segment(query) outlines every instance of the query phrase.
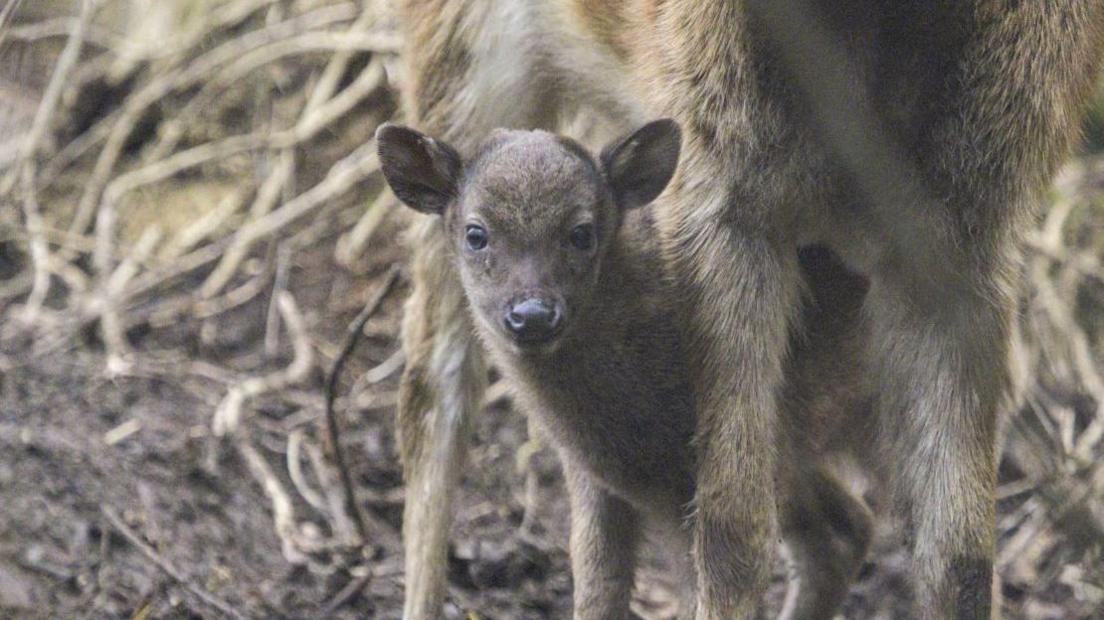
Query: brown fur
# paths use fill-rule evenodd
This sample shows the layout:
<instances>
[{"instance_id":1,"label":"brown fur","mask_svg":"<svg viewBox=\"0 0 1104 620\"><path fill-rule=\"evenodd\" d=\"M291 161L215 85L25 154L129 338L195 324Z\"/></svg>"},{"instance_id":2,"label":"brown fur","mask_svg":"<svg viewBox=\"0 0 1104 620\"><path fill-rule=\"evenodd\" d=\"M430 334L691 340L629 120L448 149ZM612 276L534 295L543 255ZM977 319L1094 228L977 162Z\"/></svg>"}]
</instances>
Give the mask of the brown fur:
<instances>
[{"instance_id":1,"label":"brown fur","mask_svg":"<svg viewBox=\"0 0 1104 620\"><path fill-rule=\"evenodd\" d=\"M661 191L674 166L677 148L649 148L634 136L615 144L630 144L621 159L616 148L608 148L600 166L575 142L541 132L497 132L462 167L451 147L387 125L378 135L383 172L399 197L413 207L443 215L452 264L459 273L478 334L522 407L562 456L572 505L571 556L575 580L575 617L601 620L627 617L636 548L643 522L657 526L681 565L688 565L690 542L684 527L694 495L694 408L680 335L672 320L675 308L649 214L624 213L626 202L646 203ZM868 510L833 478L824 459L835 454L845 442L827 440L869 407L858 369L826 360L860 341L860 309L866 282L843 269L826 251L810 249L801 261L813 283L805 308L812 328L800 337L788 387L794 424L785 446L801 456L785 473L783 532L792 551L800 586L792 597L803 613L836 608L865 552L870 528ZM565 327L552 341L536 348L522 346L500 325L506 301L537 292L564 300ZM581 218L595 223L597 239L593 252L581 252L564 242L568 231ZM475 252L463 246L468 224L485 224L490 238L487 247ZM825 418L820 426L804 424L819 413ZM449 197L443 207L435 195Z\"/></svg>"},{"instance_id":2,"label":"brown fur","mask_svg":"<svg viewBox=\"0 0 1104 620\"><path fill-rule=\"evenodd\" d=\"M626 0L610 5L585 0L408 2L403 9L409 36L407 101L410 122L451 142L465 155L494 126L552 127L559 117L581 109L624 127L656 115L672 115L685 130L683 157L678 174L654 211L676 290L677 315L695 401L698 460L692 533L701 619L750 616L768 580L775 528L799 530L820 520L847 531L852 512L821 501L823 518L799 519L777 509L791 482L778 463L805 455L787 453L786 368L801 351L788 343L803 330L797 245L821 242L871 281L861 312L869 336L840 352L856 359L878 396L870 402L875 465L899 501L913 550L917 616L986 618L997 613L991 594L997 413L1008 387L1007 356L1018 238L1041 191L1068 149L1099 63L1104 32L1104 4L1082 0L1043 2L933 0L905 5L881 0L750 0L727 2ZM457 434L427 435L449 402L454 429L464 428L473 401L460 398L469 384L433 365L429 351L453 354L472 375L478 366L455 274L441 253L443 227L428 221L417 224L420 245L404 338L409 352L399 419L410 454L449 444L451 459L460 459ZM444 536L410 514L447 513L449 475L433 478L428 459L407 460L409 478L426 481L407 497L408 570L427 571L444 546L426 550L422 536ZM433 617L443 582L422 579L407 593L428 611L410 618Z\"/></svg>"}]
</instances>

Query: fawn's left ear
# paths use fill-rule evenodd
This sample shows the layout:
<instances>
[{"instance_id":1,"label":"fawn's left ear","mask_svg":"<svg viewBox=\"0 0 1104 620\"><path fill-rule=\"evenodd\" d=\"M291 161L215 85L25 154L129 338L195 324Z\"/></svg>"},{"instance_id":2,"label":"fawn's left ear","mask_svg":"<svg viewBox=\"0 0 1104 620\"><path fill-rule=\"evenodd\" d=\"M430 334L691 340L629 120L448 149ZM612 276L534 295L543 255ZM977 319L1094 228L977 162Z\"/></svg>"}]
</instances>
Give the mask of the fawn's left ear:
<instances>
[{"instance_id":1,"label":"fawn's left ear","mask_svg":"<svg viewBox=\"0 0 1104 620\"><path fill-rule=\"evenodd\" d=\"M649 203L659 196L666 187L676 170L681 146L681 133L678 125L673 119L662 119L648 123L629 135L613 142L602 151L600 158L602 170L611 186L618 205L623 209L632 209Z\"/></svg>"},{"instance_id":2,"label":"fawn's left ear","mask_svg":"<svg viewBox=\"0 0 1104 620\"><path fill-rule=\"evenodd\" d=\"M384 177L395 194L404 204L423 213L442 214L449 203L457 196L462 164L459 154L450 146L405 126L389 123L385 123L378 128L376 134L378 155Z\"/></svg>"}]
</instances>

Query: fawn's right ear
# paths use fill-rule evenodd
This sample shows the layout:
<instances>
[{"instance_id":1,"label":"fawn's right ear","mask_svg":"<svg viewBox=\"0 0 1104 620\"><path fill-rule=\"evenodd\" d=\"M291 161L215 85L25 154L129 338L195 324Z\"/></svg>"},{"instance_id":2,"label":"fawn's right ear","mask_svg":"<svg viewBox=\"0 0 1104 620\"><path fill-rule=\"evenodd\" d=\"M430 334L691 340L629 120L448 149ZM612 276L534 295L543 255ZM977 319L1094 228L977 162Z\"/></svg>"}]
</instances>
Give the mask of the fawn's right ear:
<instances>
[{"instance_id":1,"label":"fawn's right ear","mask_svg":"<svg viewBox=\"0 0 1104 620\"><path fill-rule=\"evenodd\" d=\"M405 126L385 122L376 132L378 154L384 176L394 193L403 203L420 212L431 214L442 214L451 199L457 195L462 163L460 156L452 147Z\"/></svg>"}]
</instances>

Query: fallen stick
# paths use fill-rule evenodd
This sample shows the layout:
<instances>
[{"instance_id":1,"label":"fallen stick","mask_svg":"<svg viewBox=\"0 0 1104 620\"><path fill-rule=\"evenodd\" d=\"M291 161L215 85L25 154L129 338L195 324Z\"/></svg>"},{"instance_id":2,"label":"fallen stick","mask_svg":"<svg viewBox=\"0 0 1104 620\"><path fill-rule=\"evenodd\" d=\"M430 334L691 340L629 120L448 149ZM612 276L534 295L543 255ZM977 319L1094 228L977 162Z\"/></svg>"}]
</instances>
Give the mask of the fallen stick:
<instances>
[{"instance_id":1,"label":"fallen stick","mask_svg":"<svg viewBox=\"0 0 1104 620\"><path fill-rule=\"evenodd\" d=\"M101 504L101 511L114 528L129 542L133 545L154 564L188 591L204 603L230 617L243 619L247 617L228 603L205 590L188 579L165 558L158 553L155 549L141 539L139 535L125 523L113 509L105 504Z\"/></svg>"},{"instance_id":2,"label":"fallen stick","mask_svg":"<svg viewBox=\"0 0 1104 620\"><path fill-rule=\"evenodd\" d=\"M277 303L293 347L293 360L287 367L260 377L251 377L230 388L217 409L212 424L214 434L220 437L236 432L239 425L245 401L265 393L281 390L305 379L313 364L312 349L304 320L291 294L286 291L279 293Z\"/></svg>"},{"instance_id":3,"label":"fallen stick","mask_svg":"<svg viewBox=\"0 0 1104 620\"><path fill-rule=\"evenodd\" d=\"M320 205L348 191L378 170L379 163L375 150L375 141L371 140L335 164L324 179L315 186L291 200L278 209L243 226L237 233L218 264L198 290L204 298L217 294L232 278L241 262L245 258L256 241L271 234L310 213Z\"/></svg>"},{"instance_id":4,"label":"fallen stick","mask_svg":"<svg viewBox=\"0 0 1104 620\"><path fill-rule=\"evenodd\" d=\"M244 54L279 39L294 36L297 31L320 27L345 20L352 16L353 6L347 2L313 11L263 29L251 32L223 44L198 58L186 67L175 69L155 79L127 99L120 114L108 134L77 206L69 231L81 233L92 220L97 205L128 139L148 108L172 92L187 88L205 80L222 65L235 61Z\"/></svg>"},{"instance_id":5,"label":"fallen stick","mask_svg":"<svg viewBox=\"0 0 1104 620\"><path fill-rule=\"evenodd\" d=\"M398 279L398 270L393 267L384 281L358 315L350 324L338 355L326 378L325 389L325 418L326 440L324 444L326 453L334 462L339 471L345 496L345 507L352 519L362 540L367 540L367 533L363 518L356 503L352 479L340 443L340 431L337 423L334 404L337 381L349 355L359 341L364 326L368 319L378 311L384 300Z\"/></svg>"}]
</instances>

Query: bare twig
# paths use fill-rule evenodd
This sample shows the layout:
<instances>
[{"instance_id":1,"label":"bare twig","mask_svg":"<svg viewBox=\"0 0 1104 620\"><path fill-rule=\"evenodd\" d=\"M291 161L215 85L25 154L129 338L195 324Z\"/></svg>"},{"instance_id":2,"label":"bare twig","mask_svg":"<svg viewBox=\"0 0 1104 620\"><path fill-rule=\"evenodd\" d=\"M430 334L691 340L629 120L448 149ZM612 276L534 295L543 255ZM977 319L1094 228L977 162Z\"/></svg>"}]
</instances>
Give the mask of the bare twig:
<instances>
[{"instance_id":1,"label":"bare twig","mask_svg":"<svg viewBox=\"0 0 1104 620\"><path fill-rule=\"evenodd\" d=\"M348 502L341 479L340 473L335 474L336 468L332 461L327 461L321 448L315 444L309 442L306 447L310 463L324 493L327 509L323 514L329 514L334 539L346 545L359 546L369 542L367 535L358 533L357 518L364 516L359 513L350 513L347 506Z\"/></svg>"},{"instance_id":2,"label":"bare twig","mask_svg":"<svg viewBox=\"0 0 1104 620\"><path fill-rule=\"evenodd\" d=\"M49 254L43 233L43 222L39 212L35 185L36 167L33 162L35 154L55 115L63 88L79 57L86 29L100 0L82 0L80 14L75 23L38 107L29 132L24 138L21 151L12 170L12 175L0 184L9 188L17 182L15 175L19 174L23 192L23 206L29 234L34 277L30 295L24 307L23 320L28 323L34 322L47 295L50 281L48 268Z\"/></svg>"},{"instance_id":3,"label":"bare twig","mask_svg":"<svg viewBox=\"0 0 1104 620\"><path fill-rule=\"evenodd\" d=\"M124 293L128 300L151 292L164 285L173 279L181 277L219 258L229 244L229 238L221 238L197 249L166 264L150 270L136 277L133 282Z\"/></svg>"},{"instance_id":4,"label":"bare twig","mask_svg":"<svg viewBox=\"0 0 1104 620\"><path fill-rule=\"evenodd\" d=\"M166 248L159 253L166 259L175 259L218 231L243 204L246 192L240 188L229 192L221 199L214 209L208 211L173 237Z\"/></svg>"},{"instance_id":5,"label":"bare twig","mask_svg":"<svg viewBox=\"0 0 1104 620\"><path fill-rule=\"evenodd\" d=\"M78 18L59 58L35 115L30 131L25 139L21 159L25 161L33 156L50 125L56 112L61 95L68 78L79 58L86 30L101 0L81 0L81 10Z\"/></svg>"},{"instance_id":6,"label":"bare twig","mask_svg":"<svg viewBox=\"0 0 1104 620\"><path fill-rule=\"evenodd\" d=\"M276 270L275 261L275 250L270 250L269 254L264 261L264 267L262 271L239 287L231 290L219 297L199 300L195 303L193 314L196 318L205 319L241 306L253 299L269 288L269 282L274 276ZM278 305L279 294L274 294L272 301L272 306Z\"/></svg>"},{"instance_id":7,"label":"bare twig","mask_svg":"<svg viewBox=\"0 0 1104 620\"><path fill-rule=\"evenodd\" d=\"M319 513L325 515L327 511L325 500L310 485L303 473L301 461L302 447L305 440L305 434L303 429L297 428L288 433L287 448L287 463L289 476L300 495Z\"/></svg>"},{"instance_id":8,"label":"bare twig","mask_svg":"<svg viewBox=\"0 0 1104 620\"><path fill-rule=\"evenodd\" d=\"M13 40L27 42L34 42L50 38L70 35L79 25L80 17L57 17L32 23L24 24L7 29L5 36ZM109 30L90 24L85 27L84 41L102 48L118 48L125 45L125 41Z\"/></svg>"},{"instance_id":9,"label":"bare twig","mask_svg":"<svg viewBox=\"0 0 1104 620\"><path fill-rule=\"evenodd\" d=\"M278 209L259 219L249 223L237 233L230 248L226 251L218 265L211 273L200 289L201 296L209 297L215 294L229 282L241 261L246 257L253 244L258 240L271 234L310 212L321 204L347 191L377 170L378 166L374 141L370 141L334 165L324 180Z\"/></svg>"},{"instance_id":10,"label":"bare twig","mask_svg":"<svg viewBox=\"0 0 1104 620\"><path fill-rule=\"evenodd\" d=\"M330 58L317 84L311 94L305 106L305 112L313 112L333 96L341 78L345 72L352 57L352 53L348 51L339 51ZM368 10L363 2L359 14L347 31L354 33L367 31L372 24L375 16L372 11Z\"/></svg>"},{"instance_id":11,"label":"bare twig","mask_svg":"<svg viewBox=\"0 0 1104 620\"><path fill-rule=\"evenodd\" d=\"M133 545L155 565L189 592L207 605L232 618L243 619L247 617L225 601L215 596L184 576L181 572L151 546L141 539L139 535L125 523L119 515L109 505L101 504L101 511L114 528L129 542Z\"/></svg>"},{"instance_id":12,"label":"bare twig","mask_svg":"<svg viewBox=\"0 0 1104 620\"><path fill-rule=\"evenodd\" d=\"M339 609L352 600L375 576L372 570L368 569L364 574L353 578L329 601L319 614L320 618L327 618L331 616Z\"/></svg>"},{"instance_id":13,"label":"bare twig","mask_svg":"<svg viewBox=\"0 0 1104 620\"><path fill-rule=\"evenodd\" d=\"M396 200L389 190L384 190L378 195L353 228L339 238L334 253L335 259L339 264L348 267L363 253L368 242L384 220Z\"/></svg>"},{"instance_id":14,"label":"bare twig","mask_svg":"<svg viewBox=\"0 0 1104 620\"><path fill-rule=\"evenodd\" d=\"M264 348L265 356L274 357L280 345L280 315L276 309L276 300L282 290L287 289L288 273L291 269L291 249L282 243L276 250L276 276L272 282L272 298L268 305L268 311L265 315L265 327Z\"/></svg>"},{"instance_id":15,"label":"bare twig","mask_svg":"<svg viewBox=\"0 0 1104 620\"><path fill-rule=\"evenodd\" d=\"M393 374L402 367L405 361L405 355L403 349L400 347L389 357L381 363L365 372L363 377L364 381L370 384L380 382Z\"/></svg>"},{"instance_id":16,"label":"bare twig","mask_svg":"<svg viewBox=\"0 0 1104 620\"><path fill-rule=\"evenodd\" d=\"M162 237L162 233L158 225L149 225L143 231L130 253L120 263L110 275L107 282L108 293L113 296L119 296L126 286L138 272L141 264L147 260Z\"/></svg>"},{"instance_id":17,"label":"bare twig","mask_svg":"<svg viewBox=\"0 0 1104 620\"><path fill-rule=\"evenodd\" d=\"M297 543L297 535L293 504L291 498L265 459L246 438L242 436L237 442L239 452L245 461L250 472L261 484L272 505L276 535L280 538L285 559L291 564L306 564L307 558Z\"/></svg>"},{"instance_id":18,"label":"bare twig","mask_svg":"<svg viewBox=\"0 0 1104 620\"><path fill-rule=\"evenodd\" d=\"M298 382L305 378L313 364L312 350L304 321L291 294L285 291L279 295L278 303L282 318L287 326L294 352L293 359L288 367L262 377L252 377L231 388L216 411L213 422L213 430L216 436L223 436L235 432L240 422L242 406L246 400L264 393L281 389Z\"/></svg>"},{"instance_id":19,"label":"bare twig","mask_svg":"<svg viewBox=\"0 0 1104 620\"><path fill-rule=\"evenodd\" d=\"M89 290L89 281L84 271L71 263L63 260L57 254L53 254L49 258L48 266L51 273L61 279L69 289L70 293L83 294Z\"/></svg>"},{"instance_id":20,"label":"bare twig","mask_svg":"<svg viewBox=\"0 0 1104 620\"><path fill-rule=\"evenodd\" d=\"M21 4L22 0L13 0L8 2L2 7L0 7L0 43L4 42L5 32L15 12Z\"/></svg>"},{"instance_id":21,"label":"bare twig","mask_svg":"<svg viewBox=\"0 0 1104 620\"><path fill-rule=\"evenodd\" d=\"M256 219L270 212L279 200L285 188L294 175L295 165L294 150L285 144L275 159L275 164L269 174L260 185L257 194L249 211L250 219Z\"/></svg>"},{"instance_id":22,"label":"bare twig","mask_svg":"<svg viewBox=\"0 0 1104 620\"><path fill-rule=\"evenodd\" d=\"M29 241L33 274L31 292L24 306L22 317L23 323L32 324L37 320L40 310L48 292L50 280L49 269L49 250L45 239L43 221L40 213L34 184L35 166L33 161L29 160L23 165L23 209Z\"/></svg>"},{"instance_id":23,"label":"bare twig","mask_svg":"<svg viewBox=\"0 0 1104 620\"><path fill-rule=\"evenodd\" d=\"M345 495L345 507L353 519L362 540L366 539L366 530L363 518L356 503L353 485L340 442L340 432L336 418L334 403L337 383L347 358L359 340L365 323L376 312L398 279L398 269L392 268L373 296L350 325L338 355L326 378L325 389L326 404L325 408L326 436L325 446L327 454L335 463L341 475L341 480Z\"/></svg>"},{"instance_id":24,"label":"bare twig","mask_svg":"<svg viewBox=\"0 0 1104 620\"><path fill-rule=\"evenodd\" d=\"M177 68L158 78L128 98L119 117L113 125L79 202L69 230L76 232L82 232L92 220L93 212L132 131L148 108L170 93L203 81L220 66L238 59L241 55L279 39L293 36L298 31L349 19L353 6L344 3L319 9L278 24L255 31L233 39L206 53L184 68Z\"/></svg>"},{"instance_id":25,"label":"bare twig","mask_svg":"<svg viewBox=\"0 0 1104 620\"><path fill-rule=\"evenodd\" d=\"M130 350L124 335L125 330L118 312L121 293L138 270L138 264L147 258L161 237L161 233L158 227L151 225L145 229L134 246L131 256L123 260L117 269L110 271L110 248L106 246L108 238L104 237L99 240L105 243L104 247L97 246L95 261L99 277L98 295L94 301L94 307L99 312L104 343L108 353L107 360L108 374L118 374L126 369L124 358ZM114 213L106 210L100 213L104 217L99 220L106 230L112 228Z\"/></svg>"}]
</instances>

